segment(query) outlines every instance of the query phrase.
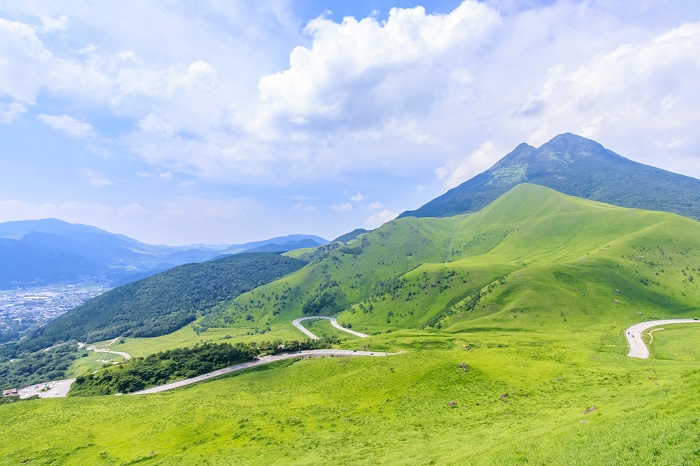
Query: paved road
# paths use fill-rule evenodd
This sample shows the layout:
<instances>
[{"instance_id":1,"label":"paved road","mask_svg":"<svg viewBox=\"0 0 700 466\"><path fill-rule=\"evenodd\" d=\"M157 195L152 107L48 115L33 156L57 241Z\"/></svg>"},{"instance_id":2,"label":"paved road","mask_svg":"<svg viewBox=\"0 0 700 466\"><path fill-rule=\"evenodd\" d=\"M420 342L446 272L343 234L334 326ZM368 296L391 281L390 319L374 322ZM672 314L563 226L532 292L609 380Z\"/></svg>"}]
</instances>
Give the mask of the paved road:
<instances>
[{"instance_id":1,"label":"paved road","mask_svg":"<svg viewBox=\"0 0 700 466\"><path fill-rule=\"evenodd\" d=\"M296 353L286 353L262 357L253 361L239 364L195 377L135 392L129 394L136 395L156 393L170 390L210 379L233 372L281 360L299 358L337 357L364 356L379 357L392 355L392 353L343 350L321 349L323 350L309 350Z\"/></svg>"},{"instance_id":2,"label":"paved road","mask_svg":"<svg viewBox=\"0 0 700 466\"><path fill-rule=\"evenodd\" d=\"M359 337L361 338L365 338L369 337L369 335L354 331L350 329L341 326L334 317L320 316L308 316L293 320L292 324L312 339L317 340L320 338L301 325L301 321L316 319L325 319L329 320L332 326L336 328Z\"/></svg>"},{"instance_id":3,"label":"paved road","mask_svg":"<svg viewBox=\"0 0 700 466\"><path fill-rule=\"evenodd\" d=\"M696 319L665 319L645 322L634 325L626 330L626 336L630 346L630 351L627 356L644 359L649 357L650 353L643 341L642 336L643 332L653 327L664 325L687 323L700 323L700 321Z\"/></svg>"},{"instance_id":4,"label":"paved road","mask_svg":"<svg viewBox=\"0 0 700 466\"><path fill-rule=\"evenodd\" d=\"M128 353L116 351L111 350L102 348L103 349L99 349L94 346L87 346L83 343L78 342L78 346L79 348L83 348L89 351L108 353L119 355L121 356L127 361L131 359L131 357Z\"/></svg>"}]
</instances>

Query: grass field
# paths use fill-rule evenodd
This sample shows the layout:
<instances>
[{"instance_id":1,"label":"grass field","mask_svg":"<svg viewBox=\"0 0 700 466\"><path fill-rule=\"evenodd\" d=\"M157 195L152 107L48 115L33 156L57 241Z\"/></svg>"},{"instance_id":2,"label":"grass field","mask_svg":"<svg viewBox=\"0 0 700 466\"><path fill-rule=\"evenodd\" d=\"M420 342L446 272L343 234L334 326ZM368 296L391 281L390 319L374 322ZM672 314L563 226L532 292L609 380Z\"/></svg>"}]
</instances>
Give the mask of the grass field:
<instances>
[{"instance_id":1,"label":"grass field","mask_svg":"<svg viewBox=\"0 0 700 466\"><path fill-rule=\"evenodd\" d=\"M654 333L651 360L628 359L624 330L632 323L666 317L698 317L700 308L700 224L671 214L622 209L566 197L545 189L525 186L473 216L447 219L400 219L331 252L308 251L301 254L316 254L310 266L238 298L220 315L198 319L199 335L191 326L154 339L129 339L111 348L138 356L204 341L249 341L299 339L303 335L290 325L308 302L333 302L340 322L373 336L359 340L332 328L326 320L304 322L314 333L346 337L339 347L401 352L386 358L332 358L279 363L158 395L34 400L0 406L0 417L9 436L0 437L0 456L10 464L418 464L620 464L700 464L700 327L677 325ZM49 435L53 428L69 435Z\"/></svg>"},{"instance_id":2,"label":"grass field","mask_svg":"<svg viewBox=\"0 0 700 466\"><path fill-rule=\"evenodd\" d=\"M692 464L699 460L697 446L700 439L700 403L695 395L700 387L700 362L681 360L636 360L623 356L624 351L591 352L581 342L569 344L563 335L531 337L520 333L517 337L480 332L454 335L428 335L401 331L370 339L370 347L398 346L408 352L387 358L331 358L279 364L168 393L147 396L41 400L16 403L0 408L4 426L12 429L16 440L0 439L0 455L12 464L235 464L268 464L272 457L277 464L631 464ZM54 436L45 442L17 441L59 428L71 434Z\"/></svg>"}]
</instances>

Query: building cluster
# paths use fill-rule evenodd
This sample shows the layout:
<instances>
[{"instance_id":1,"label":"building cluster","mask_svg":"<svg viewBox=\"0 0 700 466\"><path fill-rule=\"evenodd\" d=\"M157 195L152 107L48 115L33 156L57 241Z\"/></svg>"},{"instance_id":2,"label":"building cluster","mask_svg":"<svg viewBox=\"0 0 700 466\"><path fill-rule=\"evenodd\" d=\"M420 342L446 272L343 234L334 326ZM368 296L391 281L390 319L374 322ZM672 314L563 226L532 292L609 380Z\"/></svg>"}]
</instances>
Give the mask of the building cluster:
<instances>
[{"instance_id":1,"label":"building cluster","mask_svg":"<svg viewBox=\"0 0 700 466\"><path fill-rule=\"evenodd\" d=\"M94 284L87 285L77 284L29 288L20 288L12 290L0 291L0 334L15 331L22 332L29 328L45 323L78 306L90 299L109 290L108 285Z\"/></svg>"}]
</instances>

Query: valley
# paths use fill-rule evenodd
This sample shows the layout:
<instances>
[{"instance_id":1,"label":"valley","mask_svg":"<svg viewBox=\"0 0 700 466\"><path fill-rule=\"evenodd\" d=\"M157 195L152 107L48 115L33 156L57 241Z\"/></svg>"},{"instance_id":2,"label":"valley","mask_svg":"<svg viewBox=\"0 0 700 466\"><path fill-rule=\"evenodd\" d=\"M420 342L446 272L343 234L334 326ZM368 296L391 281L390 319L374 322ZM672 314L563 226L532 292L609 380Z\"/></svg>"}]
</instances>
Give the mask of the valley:
<instances>
[{"instance_id":1,"label":"valley","mask_svg":"<svg viewBox=\"0 0 700 466\"><path fill-rule=\"evenodd\" d=\"M293 355L198 377L198 383L174 382L177 389L129 397L75 396L59 399L10 403L0 408L8 426L20 434L36 427L36 420L64 423L74 434L43 446L0 442L0 452L17 461L103 462L168 464L230 461L263 465L271 454L289 464L359 463L512 464L693 464L697 459L700 370L700 351L695 346L700 330L693 322L699 311L700 223L673 214L622 208L567 196L539 186L522 184L476 214L437 219L400 219L341 243L287 253L306 265L211 308L177 331L156 337L125 337L93 344L137 358L172 349L223 342L269 347L304 336L295 322L316 336L339 338L327 358L299 359ZM653 355L648 359L630 358L625 332L632 324L662 319L689 319L645 342ZM94 420L88 430L68 414L78 412ZM357 358L346 355L393 353L387 358ZM126 432L116 443L109 434L114 428ZM332 327L332 317L344 330Z\"/></svg>"}]
</instances>

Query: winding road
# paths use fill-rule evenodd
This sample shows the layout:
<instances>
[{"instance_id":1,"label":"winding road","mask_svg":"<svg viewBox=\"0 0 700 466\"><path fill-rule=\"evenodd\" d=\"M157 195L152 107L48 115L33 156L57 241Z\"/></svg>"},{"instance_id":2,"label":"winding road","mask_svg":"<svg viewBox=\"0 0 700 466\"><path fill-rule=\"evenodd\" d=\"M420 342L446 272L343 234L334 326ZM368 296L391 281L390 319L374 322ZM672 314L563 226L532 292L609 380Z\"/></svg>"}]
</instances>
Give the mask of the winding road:
<instances>
[{"instance_id":1,"label":"winding road","mask_svg":"<svg viewBox=\"0 0 700 466\"><path fill-rule=\"evenodd\" d=\"M626 330L626 335L630 348L628 356L637 358L646 359L650 356L650 352L643 341L642 336L643 332L651 328L663 325L690 323L700 323L700 320L696 319L665 319L663 320L658 320L645 322L633 325Z\"/></svg>"},{"instance_id":2,"label":"winding road","mask_svg":"<svg viewBox=\"0 0 700 466\"><path fill-rule=\"evenodd\" d=\"M131 359L131 357L128 353L110 350L105 348L99 348L99 349L92 345L88 346L83 343L78 342L78 347L89 351L98 352L109 353L118 355L122 357L127 361Z\"/></svg>"},{"instance_id":3,"label":"winding road","mask_svg":"<svg viewBox=\"0 0 700 466\"><path fill-rule=\"evenodd\" d=\"M361 338L365 338L369 337L369 335L354 331L350 329L344 327L337 323L337 319L333 317L321 316L309 316L296 319L291 323L300 330L310 338L314 340L319 340L320 338L304 327L301 324L302 321L317 319L324 319L329 320L332 326L338 329L359 337Z\"/></svg>"},{"instance_id":4,"label":"winding road","mask_svg":"<svg viewBox=\"0 0 700 466\"><path fill-rule=\"evenodd\" d=\"M320 349L322 350L308 350L295 353L286 353L261 357L261 358L248 362L235 365L195 377L175 382L130 393L130 395L139 395L157 393L174 389L211 379L216 377L249 368L271 363L276 361L288 359L297 359L328 357L338 357L361 356L380 357L393 355L393 353L346 350Z\"/></svg>"}]
</instances>

